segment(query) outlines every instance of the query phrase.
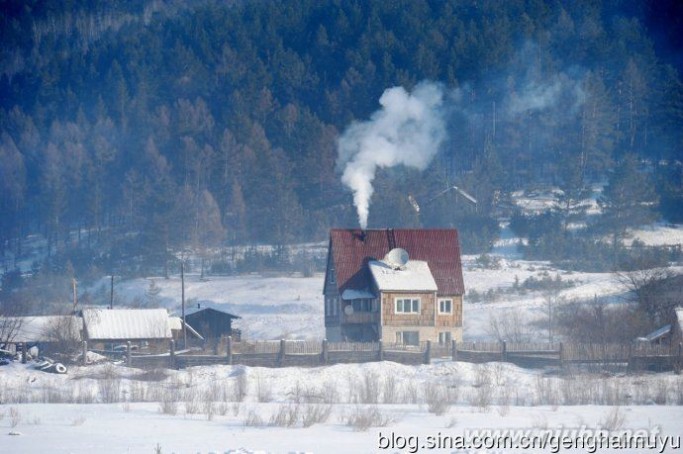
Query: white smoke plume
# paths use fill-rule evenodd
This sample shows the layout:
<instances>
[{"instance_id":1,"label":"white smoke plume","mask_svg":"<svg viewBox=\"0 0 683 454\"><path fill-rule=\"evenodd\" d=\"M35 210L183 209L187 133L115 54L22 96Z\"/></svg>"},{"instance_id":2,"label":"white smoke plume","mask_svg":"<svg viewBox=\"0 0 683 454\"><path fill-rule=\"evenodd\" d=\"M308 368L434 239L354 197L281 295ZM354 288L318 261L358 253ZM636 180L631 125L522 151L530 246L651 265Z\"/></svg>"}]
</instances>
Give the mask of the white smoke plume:
<instances>
[{"instance_id":1,"label":"white smoke plume","mask_svg":"<svg viewBox=\"0 0 683 454\"><path fill-rule=\"evenodd\" d=\"M394 87L385 90L379 100L382 108L373 114L367 122L356 122L349 126L339 139L338 146L339 156L338 165L343 169L342 182L352 190L361 229L367 228L370 200L374 190L372 184L378 167L382 168L403 165L421 170L426 168L439 149L446 136L446 128L442 110L444 92L439 84L424 82L415 87L412 93L408 93L403 87Z\"/></svg>"}]
</instances>

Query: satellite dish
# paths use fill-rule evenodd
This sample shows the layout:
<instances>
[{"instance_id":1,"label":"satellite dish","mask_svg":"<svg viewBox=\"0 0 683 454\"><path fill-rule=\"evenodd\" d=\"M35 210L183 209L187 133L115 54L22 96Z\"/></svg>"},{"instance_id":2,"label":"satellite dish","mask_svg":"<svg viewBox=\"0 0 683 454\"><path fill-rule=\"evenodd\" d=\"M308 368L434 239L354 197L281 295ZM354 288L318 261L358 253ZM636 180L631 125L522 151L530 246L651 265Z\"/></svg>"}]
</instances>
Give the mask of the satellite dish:
<instances>
[{"instance_id":1,"label":"satellite dish","mask_svg":"<svg viewBox=\"0 0 683 454\"><path fill-rule=\"evenodd\" d=\"M405 267L409 260L409 256L407 251L401 248L394 248L385 255L384 262L390 266L395 269L399 269Z\"/></svg>"},{"instance_id":2,"label":"satellite dish","mask_svg":"<svg viewBox=\"0 0 683 454\"><path fill-rule=\"evenodd\" d=\"M345 306L344 310L345 314L349 316L353 314L354 312L353 306L349 304L350 305Z\"/></svg>"}]
</instances>

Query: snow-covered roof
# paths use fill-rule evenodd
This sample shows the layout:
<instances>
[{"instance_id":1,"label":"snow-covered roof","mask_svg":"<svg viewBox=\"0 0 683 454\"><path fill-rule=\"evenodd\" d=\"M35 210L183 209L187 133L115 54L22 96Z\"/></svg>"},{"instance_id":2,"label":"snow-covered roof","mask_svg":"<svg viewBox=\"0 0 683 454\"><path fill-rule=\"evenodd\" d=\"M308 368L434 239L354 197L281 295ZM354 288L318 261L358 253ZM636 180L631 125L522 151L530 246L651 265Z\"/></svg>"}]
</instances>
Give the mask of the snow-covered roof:
<instances>
[{"instance_id":1,"label":"snow-covered roof","mask_svg":"<svg viewBox=\"0 0 683 454\"><path fill-rule=\"evenodd\" d=\"M679 333L683 333L683 307L676 307L675 310L677 320L679 327Z\"/></svg>"},{"instance_id":2,"label":"snow-covered roof","mask_svg":"<svg viewBox=\"0 0 683 454\"><path fill-rule=\"evenodd\" d=\"M409 260L404 267L396 269L382 261L370 261L369 266L372 276L377 286L380 291L438 291L437 285L426 261L413 260Z\"/></svg>"},{"instance_id":3,"label":"snow-covered roof","mask_svg":"<svg viewBox=\"0 0 683 454\"><path fill-rule=\"evenodd\" d=\"M29 343L36 342L53 342L62 339L73 339L80 340L83 326L82 318L74 316L29 316L25 317L0 317L0 330L13 331L9 337L11 342L25 342ZM3 338L8 335L4 332Z\"/></svg>"},{"instance_id":4,"label":"snow-covered roof","mask_svg":"<svg viewBox=\"0 0 683 454\"><path fill-rule=\"evenodd\" d=\"M113 310L101 309L83 309L83 323L89 340L120 340L143 339L171 339L171 332L168 314L165 309L117 309Z\"/></svg>"},{"instance_id":5,"label":"snow-covered roof","mask_svg":"<svg viewBox=\"0 0 683 454\"><path fill-rule=\"evenodd\" d=\"M668 324L652 332L641 338L643 341L653 342L663 337L671 332L671 326L672 325Z\"/></svg>"},{"instance_id":6,"label":"snow-covered roof","mask_svg":"<svg viewBox=\"0 0 683 454\"><path fill-rule=\"evenodd\" d=\"M345 289L342 294L342 299L347 301L357 299L374 299L375 295L369 291L365 290Z\"/></svg>"}]
</instances>

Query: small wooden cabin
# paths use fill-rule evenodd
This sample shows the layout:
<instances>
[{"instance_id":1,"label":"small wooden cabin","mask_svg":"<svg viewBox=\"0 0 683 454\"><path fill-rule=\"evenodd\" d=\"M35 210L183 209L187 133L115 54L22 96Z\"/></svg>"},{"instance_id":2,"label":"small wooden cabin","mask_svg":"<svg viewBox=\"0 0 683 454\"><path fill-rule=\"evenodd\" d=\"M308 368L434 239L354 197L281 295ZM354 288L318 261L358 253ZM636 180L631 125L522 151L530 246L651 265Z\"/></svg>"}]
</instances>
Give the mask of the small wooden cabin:
<instances>
[{"instance_id":1,"label":"small wooden cabin","mask_svg":"<svg viewBox=\"0 0 683 454\"><path fill-rule=\"evenodd\" d=\"M232 327L232 321L240 317L218 309L210 307L203 308L200 307L186 311L185 318L187 324L193 327L208 343L214 343L223 337L232 336L234 340L239 341L240 335L240 331Z\"/></svg>"},{"instance_id":2,"label":"small wooden cabin","mask_svg":"<svg viewBox=\"0 0 683 454\"><path fill-rule=\"evenodd\" d=\"M452 340L462 340L462 305L464 290L458 233L456 229L331 229L324 288L326 338L331 341L378 341L416 345L427 340L449 345Z\"/></svg>"}]
</instances>

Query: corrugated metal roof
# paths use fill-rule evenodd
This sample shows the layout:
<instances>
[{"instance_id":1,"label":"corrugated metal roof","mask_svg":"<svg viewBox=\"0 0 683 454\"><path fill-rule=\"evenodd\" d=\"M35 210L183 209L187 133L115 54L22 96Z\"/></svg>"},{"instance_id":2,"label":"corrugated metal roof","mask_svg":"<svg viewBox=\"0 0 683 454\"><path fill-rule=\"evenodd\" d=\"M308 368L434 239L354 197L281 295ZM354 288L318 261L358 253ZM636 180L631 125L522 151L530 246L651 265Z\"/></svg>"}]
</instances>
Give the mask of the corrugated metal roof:
<instances>
[{"instance_id":1,"label":"corrugated metal roof","mask_svg":"<svg viewBox=\"0 0 683 454\"><path fill-rule=\"evenodd\" d=\"M54 342L60 340L69 339L80 340L83 323L81 317L71 316L33 316L29 317L0 317L0 326L5 326L8 330L14 326L10 341L18 343L21 342L31 343L36 342Z\"/></svg>"},{"instance_id":2,"label":"corrugated metal roof","mask_svg":"<svg viewBox=\"0 0 683 454\"><path fill-rule=\"evenodd\" d=\"M428 265L426 261L409 260L403 268L396 269L388 265L382 261L373 261L369 262L370 271L379 291L428 291L433 292L437 291L437 285L431 273Z\"/></svg>"},{"instance_id":3,"label":"corrugated metal roof","mask_svg":"<svg viewBox=\"0 0 683 454\"><path fill-rule=\"evenodd\" d=\"M118 340L149 339L171 339L171 333L168 314L165 309L116 309L112 310L102 309L83 309L83 321L88 340Z\"/></svg>"},{"instance_id":4,"label":"corrugated metal roof","mask_svg":"<svg viewBox=\"0 0 683 454\"><path fill-rule=\"evenodd\" d=\"M438 288L438 295L463 295L464 291L458 234L456 229L374 229L370 230L350 229L332 229L330 233L330 249L328 254L332 254L332 263L336 272L336 284L340 294L347 289L366 290L371 288L372 279L368 266L370 261L383 259L390 250L399 247L407 251L411 260L418 260L427 262Z\"/></svg>"}]
</instances>

